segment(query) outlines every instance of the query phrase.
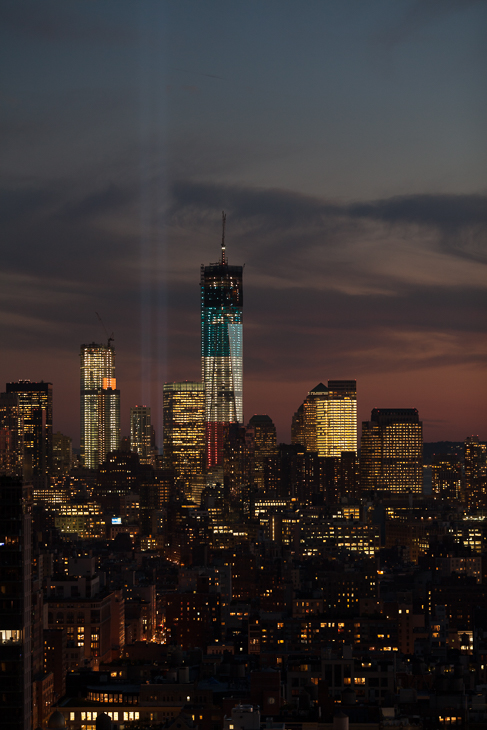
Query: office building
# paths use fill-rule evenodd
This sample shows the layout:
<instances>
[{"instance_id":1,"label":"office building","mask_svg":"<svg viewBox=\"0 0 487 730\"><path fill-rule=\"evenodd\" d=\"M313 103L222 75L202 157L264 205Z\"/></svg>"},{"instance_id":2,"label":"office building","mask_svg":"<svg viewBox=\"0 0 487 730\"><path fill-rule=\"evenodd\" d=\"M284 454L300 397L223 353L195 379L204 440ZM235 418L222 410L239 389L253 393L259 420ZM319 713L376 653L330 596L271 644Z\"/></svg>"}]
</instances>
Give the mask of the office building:
<instances>
[{"instance_id":1,"label":"office building","mask_svg":"<svg viewBox=\"0 0 487 730\"><path fill-rule=\"evenodd\" d=\"M201 267L201 334L202 378L205 388L206 456L206 465L208 469L222 466L225 427L230 424L243 424L242 381L242 317L243 303L242 278L243 266L230 266L226 258L225 237L225 217L224 215L221 257L220 262Z\"/></svg>"},{"instance_id":2,"label":"office building","mask_svg":"<svg viewBox=\"0 0 487 730\"><path fill-rule=\"evenodd\" d=\"M72 456L72 439L58 431L53 434L53 473L60 475L64 475L69 474L72 466L73 457Z\"/></svg>"},{"instance_id":3,"label":"office building","mask_svg":"<svg viewBox=\"0 0 487 730\"><path fill-rule=\"evenodd\" d=\"M291 443L295 445L300 445L304 447L305 443L304 422L304 404L301 404L296 412L293 414L291 426Z\"/></svg>"},{"instance_id":4,"label":"office building","mask_svg":"<svg viewBox=\"0 0 487 730\"><path fill-rule=\"evenodd\" d=\"M166 383L163 390L163 442L164 468L173 470L175 478L183 483L185 492L189 495L192 491L192 487L205 470L205 388L203 383L191 381Z\"/></svg>"},{"instance_id":5,"label":"office building","mask_svg":"<svg viewBox=\"0 0 487 730\"><path fill-rule=\"evenodd\" d=\"M327 413L325 417L327 424L325 431L325 456L341 456L342 452L357 452L357 403L356 380L328 380L328 398Z\"/></svg>"},{"instance_id":6,"label":"office building","mask_svg":"<svg viewBox=\"0 0 487 730\"><path fill-rule=\"evenodd\" d=\"M19 403L19 399L16 393L0 393L0 475L13 476L22 476L23 468L23 419L20 410Z\"/></svg>"},{"instance_id":7,"label":"office building","mask_svg":"<svg viewBox=\"0 0 487 730\"><path fill-rule=\"evenodd\" d=\"M453 454L448 454L440 453L433 456L432 465L432 493L435 498L451 502L460 500L462 496L462 465L458 456Z\"/></svg>"},{"instance_id":8,"label":"office building","mask_svg":"<svg viewBox=\"0 0 487 730\"><path fill-rule=\"evenodd\" d=\"M246 428L246 435L249 446L249 453L251 457L251 463L250 474L253 484L259 489L264 489L264 460L276 454L277 450L276 428L271 418L267 415L259 415L255 414L249 421Z\"/></svg>"},{"instance_id":9,"label":"office building","mask_svg":"<svg viewBox=\"0 0 487 730\"><path fill-rule=\"evenodd\" d=\"M362 427L360 457L360 492L375 491L381 482L382 449L381 430L377 422L370 421L362 422Z\"/></svg>"},{"instance_id":10,"label":"office building","mask_svg":"<svg viewBox=\"0 0 487 730\"><path fill-rule=\"evenodd\" d=\"M422 426L417 409L372 409L371 420L362 424L361 454L360 460L361 490L366 491L370 489L386 490L394 494L415 493L422 493L423 475L422 457L423 449Z\"/></svg>"},{"instance_id":11,"label":"office building","mask_svg":"<svg viewBox=\"0 0 487 730\"><path fill-rule=\"evenodd\" d=\"M22 423L24 472L28 480L32 476L42 478L51 473L52 469L52 384L43 382L32 382L28 380L23 380L18 382L6 383L6 393L15 393L18 398L19 410Z\"/></svg>"},{"instance_id":12,"label":"office building","mask_svg":"<svg viewBox=\"0 0 487 730\"><path fill-rule=\"evenodd\" d=\"M311 390L302 405L294 415L292 425L292 444L301 444L307 452L315 452L320 457L340 457L343 452L357 452L357 413L356 380L328 380L328 387L321 383Z\"/></svg>"},{"instance_id":13,"label":"office building","mask_svg":"<svg viewBox=\"0 0 487 730\"><path fill-rule=\"evenodd\" d=\"M1 590L0 613L0 709L2 720L2 727L6 730L31 730L32 716L32 681L31 612L31 500L30 495L32 487L24 484L21 478L0 477L0 533L1 537L0 554L0 584Z\"/></svg>"},{"instance_id":14,"label":"office building","mask_svg":"<svg viewBox=\"0 0 487 730\"><path fill-rule=\"evenodd\" d=\"M108 452L118 449L120 441L120 391L116 389L115 366L115 351L109 341L107 345L93 343L86 345L81 345L80 358L80 410L81 422L80 435L81 457L82 464L89 469L96 469L105 459Z\"/></svg>"},{"instance_id":15,"label":"office building","mask_svg":"<svg viewBox=\"0 0 487 730\"><path fill-rule=\"evenodd\" d=\"M487 506L487 447L485 443L481 443L478 436L471 436L466 438L464 445L465 492L466 501L470 509L485 509Z\"/></svg>"},{"instance_id":16,"label":"office building","mask_svg":"<svg viewBox=\"0 0 487 730\"><path fill-rule=\"evenodd\" d=\"M151 464L153 459L152 440L151 409L146 406L136 406L130 408L130 448L132 452L137 453L141 464Z\"/></svg>"}]
</instances>

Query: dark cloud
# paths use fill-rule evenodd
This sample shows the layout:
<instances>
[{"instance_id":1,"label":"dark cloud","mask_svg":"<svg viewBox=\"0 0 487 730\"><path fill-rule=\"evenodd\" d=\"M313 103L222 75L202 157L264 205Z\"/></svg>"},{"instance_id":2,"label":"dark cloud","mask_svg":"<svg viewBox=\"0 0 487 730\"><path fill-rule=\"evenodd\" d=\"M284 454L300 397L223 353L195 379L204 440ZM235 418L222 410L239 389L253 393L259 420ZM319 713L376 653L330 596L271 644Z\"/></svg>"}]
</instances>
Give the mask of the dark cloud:
<instances>
[{"instance_id":1,"label":"dark cloud","mask_svg":"<svg viewBox=\"0 0 487 730\"><path fill-rule=\"evenodd\" d=\"M81 219L89 219L101 215L112 214L124 207L134 202L134 191L127 187L123 187L112 182L101 190L87 195L80 200L73 203L66 204L60 212L59 215L73 221Z\"/></svg>"},{"instance_id":2,"label":"dark cloud","mask_svg":"<svg viewBox=\"0 0 487 730\"><path fill-rule=\"evenodd\" d=\"M381 220L390 223L406 223L432 226L446 230L451 230L469 226L487 225L487 197L482 195L420 194L421 195L397 196L389 199L350 205L346 209L349 214L355 217Z\"/></svg>"},{"instance_id":3,"label":"dark cloud","mask_svg":"<svg viewBox=\"0 0 487 730\"><path fill-rule=\"evenodd\" d=\"M485 259L485 235L487 231L487 196L478 195L424 194L394 197L389 199L340 205L289 191L254 189L212 184L178 181L172 187L173 202L170 218L174 225L196 227L206 225L223 208L227 211L230 223L257 237L277 232L281 235L278 245L282 251L287 241L289 246L304 245L311 238L314 244L317 235L322 235L322 244L341 243L356 221L374 221L393 226L417 226L437 229L441 234L437 243L452 254L480 260ZM300 242L289 235L299 232Z\"/></svg>"},{"instance_id":4,"label":"dark cloud","mask_svg":"<svg viewBox=\"0 0 487 730\"><path fill-rule=\"evenodd\" d=\"M397 45L406 41L412 36L426 27L453 13L465 11L471 7L480 4L484 0L414 0L407 5L399 21L374 36L374 43L378 43L390 49Z\"/></svg>"},{"instance_id":5,"label":"dark cloud","mask_svg":"<svg viewBox=\"0 0 487 730\"><path fill-rule=\"evenodd\" d=\"M109 302L113 297L113 311L120 311L130 298L130 292L138 283L139 270L137 266L138 240L133 234L125 232L117 219L121 217L121 193L110 189L97 196L78 196L55 189L42 193L32 190L22 196L19 191L12 201L19 214L3 226L2 269L10 284L9 298L5 303L6 308L25 315L18 327L15 322L8 320L14 328L13 337L34 343L43 332L43 327L30 320L29 313L52 326L56 325L60 330L70 322L75 326L81 312L92 312L100 306L100 299ZM77 215L67 215L68 207Z\"/></svg>"},{"instance_id":6,"label":"dark cloud","mask_svg":"<svg viewBox=\"0 0 487 730\"><path fill-rule=\"evenodd\" d=\"M329 205L318 199L283 190L262 189L183 181L177 181L172 185L173 205L171 212L173 220L179 223L192 218L197 223L215 215L218 210L224 208L235 222L246 227L250 226L262 232L278 229L282 230L291 227L306 227L323 221L324 216L337 214L341 211L337 206Z\"/></svg>"},{"instance_id":7,"label":"dark cloud","mask_svg":"<svg viewBox=\"0 0 487 730\"><path fill-rule=\"evenodd\" d=\"M0 220L3 226L8 226L11 222L15 225L38 212L44 210L48 206L54 202L55 198L54 190L49 187L26 187L24 188L5 188L0 191Z\"/></svg>"},{"instance_id":8,"label":"dark cloud","mask_svg":"<svg viewBox=\"0 0 487 730\"><path fill-rule=\"evenodd\" d=\"M32 38L48 41L79 42L124 43L134 38L130 29L119 24L117 20L116 5L114 4L109 24L97 11L93 3L89 3L90 12L85 12L84 3L59 2L59 0L44 0L40 2L29 0L2 0L0 7L0 25L5 29L11 32L20 33Z\"/></svg>"}]
</instances>

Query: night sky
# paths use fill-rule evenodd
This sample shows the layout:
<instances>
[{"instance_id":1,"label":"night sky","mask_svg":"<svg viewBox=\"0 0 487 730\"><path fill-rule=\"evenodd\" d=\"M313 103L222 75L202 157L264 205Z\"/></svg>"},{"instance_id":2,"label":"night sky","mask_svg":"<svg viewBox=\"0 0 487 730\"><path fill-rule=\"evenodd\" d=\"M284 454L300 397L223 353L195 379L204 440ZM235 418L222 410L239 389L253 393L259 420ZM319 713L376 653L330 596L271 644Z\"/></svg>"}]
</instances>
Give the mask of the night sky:
<instances>
[{"instance_id":1,"label":"night sky","mask_svg":"<svg viewBox=\"0 0 487 730\"><path fill-rule=\"evenodd\" d=\"M127 434L130 405L150 404L161 444L163 381L200 379L200 265L220 258L221 210L227 213L227 253L230 264L244 264L244 416L265 412L277 423L279 440L289 441L291 417L312 387L329 379L357 379L359 421L369 419L372 407L418 407L426 441L461 440L472 433L487 439L486 327L487 311L487 2L468 0L253 0L227 1L3 0L0 6L0 139L2 260L0 385L23 378L54 383L54 427L79 441L79 344L107 340L95 311L114 335L122 406L122 434Z\"/></svg>"}]
</instances>

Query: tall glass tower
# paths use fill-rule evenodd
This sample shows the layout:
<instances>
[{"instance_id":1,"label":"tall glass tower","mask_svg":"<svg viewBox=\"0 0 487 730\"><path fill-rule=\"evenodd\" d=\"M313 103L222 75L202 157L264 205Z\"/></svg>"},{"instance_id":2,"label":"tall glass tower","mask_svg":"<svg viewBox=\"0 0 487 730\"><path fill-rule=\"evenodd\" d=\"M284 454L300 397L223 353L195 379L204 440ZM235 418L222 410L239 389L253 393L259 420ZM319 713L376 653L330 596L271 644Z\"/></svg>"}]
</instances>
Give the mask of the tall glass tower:
<instances>
[{"instance_id":1,"label":"tall glass tower","mask_svg":"<svg viewBox=\"0 0 487 730\"><path fill-rule=\"evenodd\" d=\"M88 345L81 345L80 358L80 390L81 422L80 435L81 457L83 465L90 469L96 469L105 459L107 453L119 448L120 440L120 391L116 389L115 368L115 350L108 341L108 345L92 343Z\"/></svg>"},{"instance_id":2,"label":"tall glass tower","mask_svg":"<svg viewBox=\"0 0 487 730\"><path fill-rule=\"evenodd\" d=\"M205 389L206 457L207 470L222 465L225 427L233 423L243 425L242 381L242 313L243 304L242 281L243 266L229 266L226 258L225 239L225 214L223 214L223 227L221 257L220 262L201 267L201 329L202 379Z\"/></svg>"}]
</instances>

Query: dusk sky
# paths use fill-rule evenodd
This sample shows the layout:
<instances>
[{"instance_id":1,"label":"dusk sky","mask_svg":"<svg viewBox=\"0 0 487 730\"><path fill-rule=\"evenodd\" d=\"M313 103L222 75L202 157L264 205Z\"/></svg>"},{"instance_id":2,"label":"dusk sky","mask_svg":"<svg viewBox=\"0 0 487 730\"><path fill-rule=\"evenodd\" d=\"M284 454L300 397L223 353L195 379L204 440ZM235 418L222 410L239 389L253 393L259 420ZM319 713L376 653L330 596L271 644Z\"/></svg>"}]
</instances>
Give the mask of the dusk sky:
<instances>
[{"instance_id":1,"label":"dusk sky","mask_svg":"<svg viewBox=\"0 0 487 730\"><path fill-rule=\"evenodd\" d=\"M369 419L372 407L418 408L426 441L461 440L474 433L487 440L487 130L487 2L483 0L226 0L138 0L2 0L0 7L0 139L2 260L0 385L20 379L52 381L54 394L54 427L79 442L79 344L107 340L96 311L114 337L122 412L122 435L127 435L130 405L151 405L158 443L162 443L162 386L165 381L200 379L200 266L219 259L222 209L227 213L227 253L230 264L244 264L244 418L266 412L277 424L279 440L289 442L291 417L313 386L329 379L357 379L359 421Z\"/></svg>"}]
</instances>

